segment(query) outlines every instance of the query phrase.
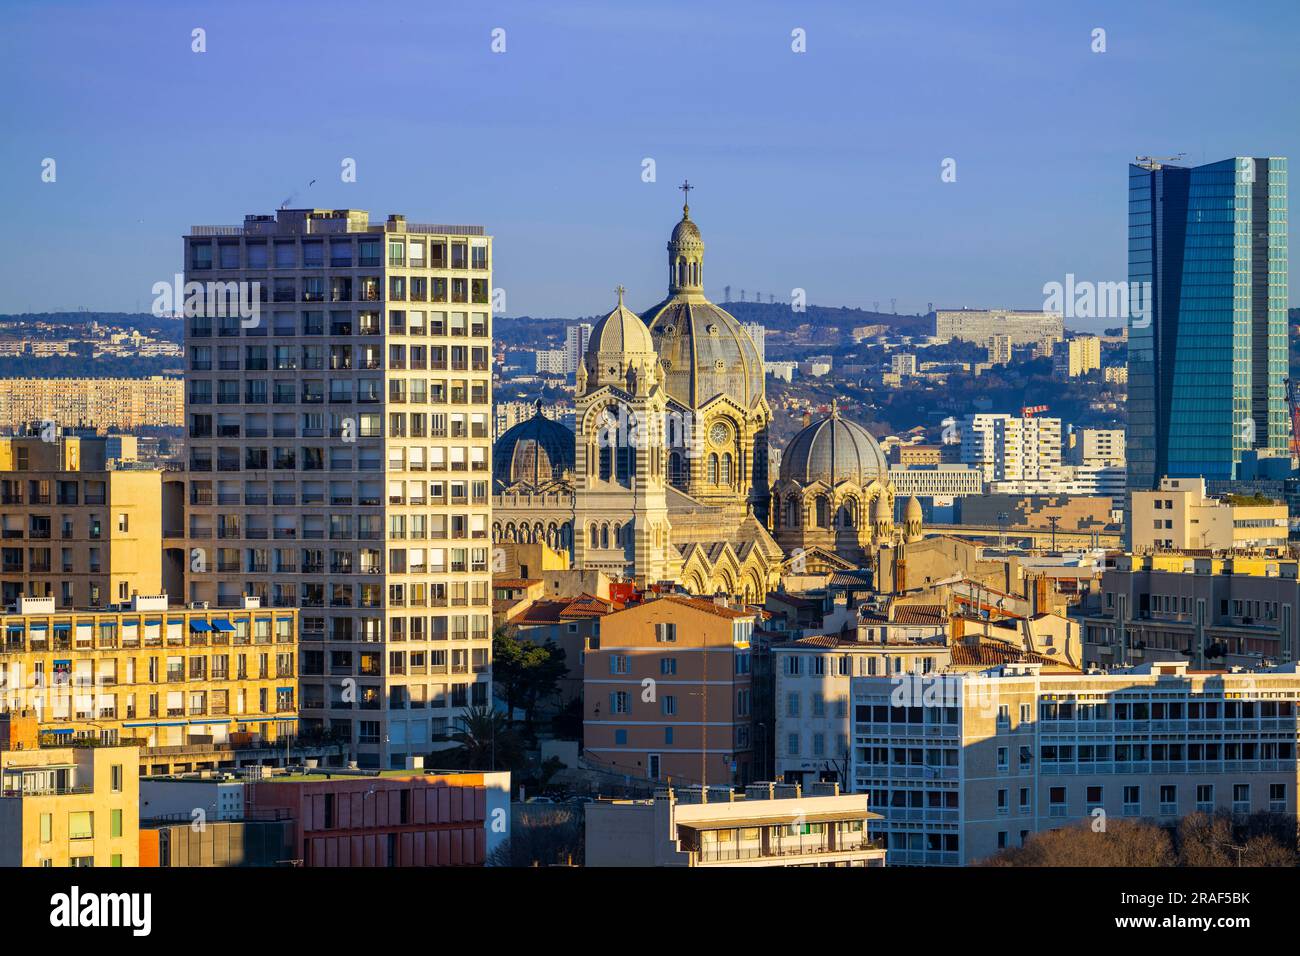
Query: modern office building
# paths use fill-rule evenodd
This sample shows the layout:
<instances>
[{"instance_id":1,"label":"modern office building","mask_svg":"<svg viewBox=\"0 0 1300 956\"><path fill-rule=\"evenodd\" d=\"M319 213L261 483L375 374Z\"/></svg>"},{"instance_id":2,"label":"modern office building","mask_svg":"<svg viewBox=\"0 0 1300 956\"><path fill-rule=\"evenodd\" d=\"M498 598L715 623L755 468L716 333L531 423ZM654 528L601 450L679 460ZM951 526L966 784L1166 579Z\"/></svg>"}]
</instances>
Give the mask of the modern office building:
<instances>
[{"instance_id":1,"label":"modern office building","mask_svg":"<svg viewBox=\"0 0 1300 956\"><path fill-rule=\"evenodd\" d=\"M452 730L457 716L490 700L491 606L489 552L491 393L491 240L480 226L410 224L398 214L372 225L365 210L280 209L273 215L249 215L237 226L195 226L184 239L186 280L203 284L204 295L187 304L186 416L188 460L184 545L188 551L187 599L223 608L240 606L245 594L259 597L264 607L301 608L303 730L328 731L346 741L362 767L405 767L407 754L425 754ZM235 295L253 308L222 308Z\"/></svg>"},{"instance_id":2,"label":"modern office building","mask_svg":"<svg viewBox=\"0 0 1300 956\"><path fill-rule=\"evenodd\" d=\"M1006 848L1020 846L1034 833L1071 825L1091 825L1102 811L1107 819L1151 819L1170 826L1192 812L1296 813L1297 768L1296 745L1300 679L1294 666L1238 674L1189 671L1186 661L1155 663L1103 673L1049 673L1038 663L1005 664L974 673L854 678L851 775L854 792L865 793L883 818L874 828L886 837L889 864L962 865L983 860Z\"/></svg>"},{"instance_id":3,"label":"modern office building","mask_svg":"<svg viewBox=\"0 0 1300 956\"><path fill-rule=\"evenodd\" d=\"M748 332L757 352L758 358L760 365L765 362L765 341L767 329L762 323L754 322L743 323L744 329Z\"/></svg>"},{"instance_id":4,"label":"modern office building","mask_svg":"<svg viewBox=\"0 0 1300 956\"><path fill-rule=\"evenodd\" d=\"M1237 157L1197 167L1177 167L1153 162L1129 166L1128 459L1130 490L1155 489L1163 476L1235 479L1244 453L1254 450L1286 454L1289 432L1284 383L1287 372L1287 163L1280 157Z\"/></svg>"},{"instance_id":5,"label":"modern office building","mask_svg":"<svg viewBox=\"0 0 1300 956\"><path fill-rule=\"evenodd\" d=\"M53 598L61 608L99 608L129 600L133 594L157 595L162 590L162 472L156 467L110 459L110 438L75 436L55 427L0 440L0 600L6 606L12 606L20 596Z\"/></svg>"}]
</instances>

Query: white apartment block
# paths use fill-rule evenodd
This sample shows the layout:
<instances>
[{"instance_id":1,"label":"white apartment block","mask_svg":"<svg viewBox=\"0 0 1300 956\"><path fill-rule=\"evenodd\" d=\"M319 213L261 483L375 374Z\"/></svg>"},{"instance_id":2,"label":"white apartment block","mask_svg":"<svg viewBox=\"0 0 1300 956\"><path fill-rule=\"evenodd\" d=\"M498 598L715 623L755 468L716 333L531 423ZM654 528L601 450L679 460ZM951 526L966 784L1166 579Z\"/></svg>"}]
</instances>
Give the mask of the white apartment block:
<instances>
[{"instance_id":1,"label":"white apartment block","mask_svg":"<svg viewBox=\"0 0 1300 956\"><path fill-rule=\"evenodd\" d=\"M575 374L577 369L586 353L593 326L589 323L577 323L566 327L566 339L564 351L564 373L570 375Z\"/></svg>"},{"instance_id":2,"label":"white apartment block","mask_svg":"<svg viewBox=\"0 0 1300 956\"><path fill-rule=\"evenodd\" d=\"M885 817L874 829L885 834L888 864L965 865L1025 842L1031 834L1068 825L1090 825L1100 817L1153 819L1167 826L1196 811L1296 813L1296 747L1300 678L1294 665L1267 671L1234 673L1189 671L1184 662L1163 662L1103 673L1042 673L1037 664L1008 664L981 672L853 678L852 687L851 787L870 796L870 806Z\"/></svg>"},{"instance_id":3,"label":"white apartment block","mask_svg":"<svg viewBox=\"0 0 1300 956\"><path fill-rule=\"evenodd\" d=\"M948 498L982 494L984 490L983 473L979 467L961 464L940 464L932 465L890 466L889 476L895 487L895 499L904 499L908 496Z\"/></svg>"},{"instance_id":4,"label":"white apartment block","mask_svg":"<svg viewBox=\"0 0 1300 956\"><path fill-rule=\"evenodd\" d=\"M1058 312L1003 310L936 310L935 338L943 344L955 338L968 341L987 349L991 346L995 336L1008 336L1014 346L1036 344L1046 341L1061 341L1064 337L1064 316Z\"/></svg>"},{"instance_id":5,"label":"white apartment block","mask_svg":"<svg viewBox=\"0 0 1300 956\"><path fill-rule=\"evenodd\" d=\"M1018 418L1005 414L981 413L964 417L961 426L961 462L979 468L986 482L1004 481L1008 482L1050 480L1061 477L1061 419L1037 417Z\"/></svg>"},{"instance_id":6,"label":"white apartment block","mask_svg":"<svg viewBox=\"0 0 1300 956\"><path fill-rule=\"evenodd\" d=\"M894 375L906 377L915 376L917 367L916 354L907 353L896 353L891 356L891 371Z\"/></svg>"},{"instance_id":7,"label":"white apartment block","mask_svg":"<svg viewBox=\"0 0 1300 956\"><path fill-rule=\"evenodd\" d=\"M765 347L766 327L760 323L754 322L742 324L747 333L748 332L754 344L757 351L760 364L765 361Z\"/></svg>"},{"instance_id":8,"label":"white apartment block","mask_svg":"<svg viewBox=\"0 0 1300 956\"><path fill-rule=\"evenodd\" d=\"M994 334L987 347L989 363L993 365L1007 365L1012 361L1012 337L1008 334Z\"/></svg>"},{"instance_id":9,"label":"white apartment block","mask_svg":"<svg viewBox=\"0 0 1300 956\"><path fill-rule=\"evenodd\" d=\"M554 350L538 350L534 353L534 369L537 374L562 376L566 374L567 360L566 351L561 349Z\"/></svg>"},{"instance_id":10,"label":"white apartment block","mask_svg":"<svg viewBox=\"0 0 1300 956\"><path fill-rule=\"evenodd\" d=\"M184 239L187 281L258 284L261 314L245 319L200 301L186 319L187 492L184 536L187 599L232 608L253 594L267 607L300 607L301 731L333 733L364 768L395 768L441 744L465 709L490 702L491 656L490 478L491 416L491 240L481 227L408 224L402 215L372 224L365 210L280 209L273 215L250 215L238 226L195 226Z\"/></svg>"}]
</instances>

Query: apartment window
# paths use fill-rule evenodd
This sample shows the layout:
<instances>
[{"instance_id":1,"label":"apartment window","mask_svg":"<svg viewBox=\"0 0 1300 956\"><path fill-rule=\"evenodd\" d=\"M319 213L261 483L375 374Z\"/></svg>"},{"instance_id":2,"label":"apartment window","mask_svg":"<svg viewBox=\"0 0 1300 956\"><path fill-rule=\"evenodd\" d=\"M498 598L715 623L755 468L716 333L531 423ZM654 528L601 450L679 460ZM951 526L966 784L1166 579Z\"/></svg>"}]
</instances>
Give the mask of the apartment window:
<instances>
[{"instance_id":1,"label":"apartment window","mask_svg":"<svg viewBox=\"0 0 1300 956\"><path fill-rule=\"evenodd\" d=\"M1286 783L1273 783L1269 785L1270 811L1276 813L1282 813L1286 811Z\"/></svg>"},{"instance_id":2,"label":"apartment window","mask_svg":"<svg viewBox=\"0 0 1300 956\"><path fill-rule=\"evenodd\" d=\"M1065 787L1052 787L1049 791L1049 816L1056 817L1062 817L1066 816L1068 807Z\"/></svg>"},{"instance_id":3,"label":"apartment window","mask_svg":"<svg viewBox=\"0 0 1300 956\"><path fill-rule=\"evenodd\" d=\"M52 813L44 813L40 815L40 843L48 843L52 841Z\"/></svg>"},{"instance_id":4,"label":"apartment window","mask_svg":"<svg viewBox=\"0 0 1300 956\"><path fill-rule=\"evenodd\" d=\"M1030 793L1029 788L1023 787L1019 789L1019 805L1021 812L1028 812L1030 805Z\"/></svg>"},{"instance_id":5,"label":"apartment window","mask_svg":"<svg viewBox=\"0 0 1300 956\"><path fill-rule=\"evenodd\" d=\"M68 825L69 839L88 839L93 838L93 811L78 811L69 813L69 821Z\"/></svg>"},{"instance_id":6,"label":"apartment window","mask_svg":"<svg viewBox=\"0 0 1300 956\"><path fill-rule=\"evenodd\" d=\"M627 674L629 671L629 658L624 655L611 655L610 660L610 674Z\"/></svg>"},{"instance_id":7,"label":"apartment window","mask_svg":"<svg viewBox=\"0 0 1300 956\"><path fill-rule=\"evenodd\" d=\"M1233 785L1233 813L1250 813L1250 784L1237 783Z\"/></svg>"},{"instance_id":8,"label":"apartment window","mask_svg":"<svg viewBox=\"0 0 1300 956\"><path fill-rule=\"evenodd\" d=\"M1140 787L1135 785L1129 785L1124 787L1123 794L1124 814L1131 816L1140 814L1141 810Z\"/></svg>"},{"instance_id":9,"label":"apartment window","mask_svg":"<svg viewBox=\"0 0 1300 956\"><path fill-rule=\"evenodd\" d=\"M656 623L655 630L656 641L660 643L676 643L676 623Z\"/></svg>"},{"instance_id":10,"label":"apartment window","mask_svg":"<svg viewBox=\"0 0 1300 956\"><path fill-rule=\"evenodd\" d=\"M798 734L789 734L787 741L787 750L788 756L798 756L800 743Z\"/></svg>"},{"instance_id":11,"label":"apartment window","mask_svg":"<svg viewBox=\"0 0 1300 956\"><path fill-rule=\"evenodd\" d=\"M626 714L630 712L629 703L629 696L627 692L619 691L610 693L610 712L614 714Z\"/></svg>"},{"instance_id":12,"label":"apartment window","mask_svg":"<svg viewBox=\"0 0 1300 956\"><path fill-rule=\"evenodd\" d=\"M1103 802L1103 788L1100 786L1088 786L1086 789L1086 810L1090 813L1094 810L1100 808Z\"/></svg>"},{"instance_id":13,"label":"apartment window","mask_svg":"<svg viewBox=\"0 0 1300 956\"><path fill-rule=\"evenodd\" d=\"M1009 765L1009 759L1008 748L1004 747L998 747L996 753L996 764L999 772L1007 772Z\"/></svg>"},{"instance_id":14,"label":"apartment window","mask_svg":"<svg viewBox=\"0 0 1300 956\"><path fill-rule=\"evenodd\" d=\"M997 814L1007 814L1009 811L1009 792L1006 788L997 790Z\"/></svg>"},{"instance_id":15,"label":"apartment window","mask_svg":"<svg viewBox=\"0 0 1300 956\"><path fill-rule=\"evenodd\" d=\"M997 844L998 849L1006 849L1008 845L1008 831L998 831Z\"/></svg>"},{"instance_id":16,"label":"apartment window","mask_svg":"<svg viewBox=\"0 0 1300 956\"><path fill-rule=\"evenodd\" d=\"M787 694L787 716L793 718L799 716L800 708L800 695L796 692L791 692Z\"/></svg>"},{"instance_id":17,"label":"apartment window","mask_svg":"<svg viewBox=\"0 0 1300 956\"><path fill-rule=\"evenodd\" d=\"M662 698L662 708L664 716L675 716L677 712L675 696L667 695Z\"/></svg>"},{"instance_id":18,"label":"apartment window","mask_svg":"<svg viewBox=\"0 0 1300 956\"><path fill-rule=\"evenodd\" d=\"M112 765L111 770L111 788L112 792L119 793L123 791L123 765Z\"/></svg>"},{"instance_id":19,"label":"apartment window","mask_svg":"<svg viewBox=\"0 0 1300 956\"><path fill-rule=\"evenodd\" d=\"M126 533L128 530L129 521L127 513L119 513L117 519L117 529L119 533Z\"/></svg>"},{"instance_id":20,"label":"apartment window","mask_svg":"<svg viewBox=\"0 0 1300 956\"><path fill-rule=\"evenodd\" d=\"M1177 789L1176 785L1161 785L1159 795L1159 813L1162 815L1173 815L1177 813Z\"/></svg>"},{"instance_id":21,"label":"apartment window","mask_svg":"<svg viewBox=\"0 0 1300 956\"><path fill-rule=\"evenodd\" d=\"M660 659L660 666L661 674L667 676L675 675L677 672L677 659L672 657L668 657Z\"/></svg>"},{"instance_id":22,"label":"apartment window","mask_svg":"<svg viewBox=\"0 0 1300 956\"><path fill-rule=\"evenodd\" d=\"M110 837L115 838L119 838L123 836L122 813L122 809L112 809L110 812Z\"/></svg>"},{"instance_id":23,"label":"apartment window","mask_svg":"<svg viewBox=\"0 0 1300 956\"><path fill-rule=\"evenodd\" d=\"M1213 812L1214 808L1214 787L1210 784L1198 784L1196 788L1196 809L1200 812Z\"/></svg>"}]
</instances>

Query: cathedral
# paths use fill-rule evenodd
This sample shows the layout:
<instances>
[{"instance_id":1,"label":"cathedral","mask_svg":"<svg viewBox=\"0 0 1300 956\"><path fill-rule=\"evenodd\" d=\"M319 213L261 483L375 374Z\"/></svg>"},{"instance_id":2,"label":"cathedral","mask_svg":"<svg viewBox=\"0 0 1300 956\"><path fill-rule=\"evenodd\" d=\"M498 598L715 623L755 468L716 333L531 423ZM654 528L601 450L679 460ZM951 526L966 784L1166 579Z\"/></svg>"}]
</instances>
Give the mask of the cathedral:
<instances>
[{"instance_id":1,"label":"cathedral","mask_svg":"<svg viewBox=\"0 0 1300 956\"><path fill-rule=\"evenodd\" d=\"M541 541L571 555L574 567L598 569L641 586L672 582L700 595L724 594L759 603L778 583L784 555L768 528L769 489L767 443L771 412L766 399L763 363L749 334L733 316L708 300L703 291L704 241L686 203L668 242L668 295L641 316L626 308L620 288L616 308L597 322L575 379L576 433L538 413L502 434L494 447L493 538L498 541Z\"/></svg>"}]
</instances>

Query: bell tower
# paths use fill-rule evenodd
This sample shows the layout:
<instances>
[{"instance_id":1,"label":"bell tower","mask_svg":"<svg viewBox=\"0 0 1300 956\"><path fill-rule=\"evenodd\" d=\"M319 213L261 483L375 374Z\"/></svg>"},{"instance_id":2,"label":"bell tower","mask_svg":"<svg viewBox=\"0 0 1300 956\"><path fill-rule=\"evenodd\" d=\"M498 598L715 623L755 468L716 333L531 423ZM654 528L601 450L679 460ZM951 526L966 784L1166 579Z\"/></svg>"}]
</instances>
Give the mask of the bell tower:
<instances>
[{"instance_id":1,"label":"bell tower","mask_svg":"<svg viewBox=\"0 0 1300 956\"><path fill-rule=\"evenodd\" d=\"M690 219L689 206L689 191L694 188L685 180L679 188L684 194L683 217L675 228L667 245L669 256L669 294L696 293L703 295L703 280L702 275L704 246L698 226Z\"/></svg>"}]
</instances>

